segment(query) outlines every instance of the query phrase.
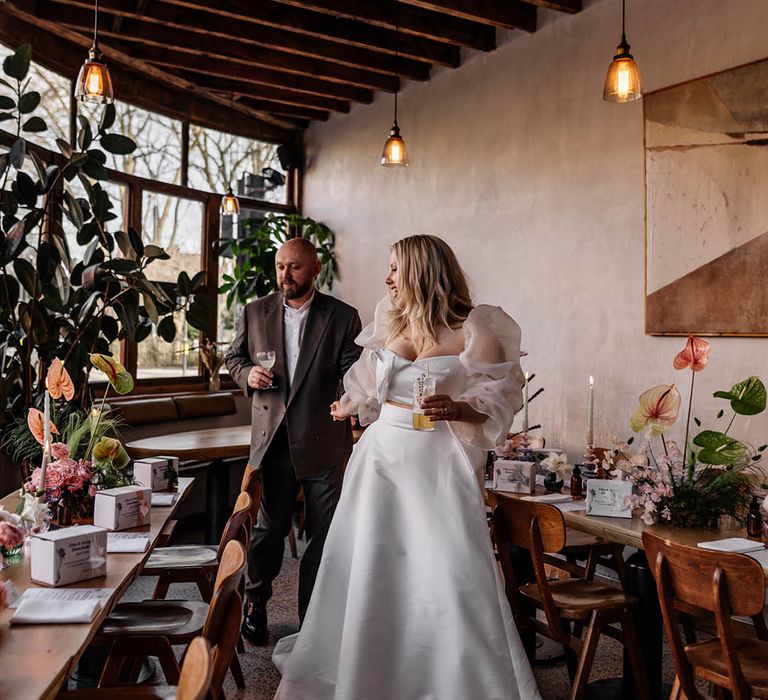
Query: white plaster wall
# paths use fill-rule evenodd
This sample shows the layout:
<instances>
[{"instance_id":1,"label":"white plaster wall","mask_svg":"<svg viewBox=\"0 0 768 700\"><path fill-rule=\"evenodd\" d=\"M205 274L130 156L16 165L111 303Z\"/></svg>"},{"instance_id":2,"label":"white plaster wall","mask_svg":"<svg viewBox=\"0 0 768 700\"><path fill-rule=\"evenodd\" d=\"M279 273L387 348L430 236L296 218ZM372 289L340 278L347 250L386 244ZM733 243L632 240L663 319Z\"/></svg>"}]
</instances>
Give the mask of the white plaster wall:
<instances>
[{"instance_id":1,"label":"white plaster wall","mask_svg":"<svg viewBox=\"0 0 768 700\"><path fill-rule=\"evenodd\" d=\"M401 95L399 121L410 152L409 169L383 169L377 162L392 119L392 96L386 95L308 130L305 213L329 224L337 233L342 278L334 292L357 307L366 323L383 291L390 244L401 236L422 232L437 233L453 246L471 281L476 302L502 305L523 329L524 368L537 374L532 390L543 384L546 392L531 405L531 422L541 422L550 445L566 448L574 459L584 450L588 375L596 380L596 443L605 444L609 436L629 437L629 419L640 393L654 384L677 382L685 398L691 374L673 371L672 359L685 342L679 338L657 338L644 335L644 174L642 104L614 105L601 100L603 78L619 38L620 1L587 0L583 12L573 16L543 11L536 34L503 33L498 49L488 54L470 52L459 70L435 70L429 83L407 83ZM768 56L768 0L629 0L627 33L648 91ZM768 339L714 338L709 368L698 376L694 413L709 423L721 406L710 394L755 373L768 381ZM768 416L736 421L732 434L761 443L768 435Z\"/></svg>"}]
</instances>

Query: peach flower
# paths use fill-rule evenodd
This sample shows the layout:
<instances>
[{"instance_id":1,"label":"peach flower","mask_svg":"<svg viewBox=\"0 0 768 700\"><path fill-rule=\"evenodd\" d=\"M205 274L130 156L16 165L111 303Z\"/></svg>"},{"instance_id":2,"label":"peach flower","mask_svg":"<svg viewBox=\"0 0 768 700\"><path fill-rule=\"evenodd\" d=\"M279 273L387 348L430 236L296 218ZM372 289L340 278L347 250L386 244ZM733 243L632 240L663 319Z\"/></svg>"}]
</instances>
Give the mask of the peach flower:
<instances>
[{"instance_id":1,"label":"peach flower","mask_svg":"<svg viewBox=\"0 0 768 700\"><path fill-rule=\"evenodd\" d=\"M44 441L44 422L45 418L43 412L35 408L29 408L27 421L29 429L39 444L43 445ZM50 429L52 434L60 434L54 423L50 420Z\"/></svg>"},{"instance_id":2,"label":"peach flower","mask_svg":"<svg viewBox=\"0 0 768 700\"><path fill-rule=\"evenodd\" d=\"M684 349L676 355L673 365L676 370L681 370L689 368L696 372L703 370L707 363L710 349L710 343L698 337L689 336Z\"/></svg>"},{"instance_id":3,"label":"peach flower","mask_svg":"<svg viewBox=\"0 0 768 700\"><path fill-rule=\"evenodd\" d=\"M54 358L51 364L46 377L46 387L53 399L58 399L63 395L66 400L70 401L73 399L75 391L73 383L69 375L62 362L59 358Z\"/></svg>"}]
</instances>

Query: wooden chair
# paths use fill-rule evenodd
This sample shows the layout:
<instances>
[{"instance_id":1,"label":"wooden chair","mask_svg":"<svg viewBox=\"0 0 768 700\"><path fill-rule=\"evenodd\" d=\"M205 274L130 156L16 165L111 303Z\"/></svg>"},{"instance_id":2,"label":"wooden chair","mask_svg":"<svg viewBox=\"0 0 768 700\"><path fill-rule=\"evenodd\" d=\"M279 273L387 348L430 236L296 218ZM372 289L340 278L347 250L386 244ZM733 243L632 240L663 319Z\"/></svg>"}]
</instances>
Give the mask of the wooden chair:
<instances>
[{"instance_id":1,"label":"wooden chair","mask_svg":"<svg viewBox=\"0 0 768 700\"><path fill-rule=\"evenodd\" d=\"M637 602L618 588L581 578L550 581L546 578L544 555L561 552L566 544L565 526L562 513L552 505L504 497L499 494L494 512L494 533L505 580L505 589L519 630L537 632L563 645L572 684L570 698L576 700L583 698L600 635L605 634L623 643L629 656L641 700L648 700L650 695L642 657L631 612ZM530 551L535 580L519 587L509 554L510 544ZM577 637L570 629L571 623L585 628L584 638ZM545 620L539 620L530 610L543 610ZM610 626L619 622L621 629Z\"/></svg>"},{"instance_id":2,"label":"wooden chair","mask_svg":"<svg viewBox=\"0 0 768 700\"><path fill-rule=\"evenodd\" d=\"M718 687L718 697L732 697L736 700L748 700L752 698L768 698L768 631L763 615L765 600L765 579L762 566L758 561L742 554L725 553L672 543L646 531L642 536L645 551L655 577L665 628L677 674L675 698L682 691L689 700L704 700L694 684L694 675ZM679 625L702 612L714 613L717 638L698 642L688 634L688 644L683 642ZM737 632L732 619L734 615L752 618L755 634L746 638L741 631Z\"/></svg>"},{"instance_id":3,"label":"wooden chair","mask_svg":"<svg viewBox=\"0 0 768 700\"><path fill-rule=\"evenodd\" d=\"M204 700L211 686L213 667L211 649L206 637L200 636L193 639L186 652L180 673L178 687L166 686L127 686L104 688L90 688L60 693L56 700L118 700L196 700Z\"/></svg>"},{"instance_id":4,"label":"wooden chair","mask_svg":"<svg viewBox=\"0 0 768 700\"><path fill-rule=\"evenodd\" d=\"M225 546L214 584L214 591L210 606L202 602L153 600L136 603L118 604L104 622L97 633L95 642L110 645L109 655L98 686L135 681L143 658L147 656L156 656L170 685L179 683L179 666L171 645L186 644L201 633L213 647L213 668L210 694L214 699L219 697L224 677L233 660L242 617L242 599L239 593L246 565L246 549L240 541L232 540Z\"/></svg>"},{"instance_id":5,"label":"wooden chair","mask_svg":"<svg viewBox=\"0 0 768 700\"><path fill-rule=\"evenodd\" d=\"M204 602L210 602L213 592L212 583L225 547L230 540L237 539L247 549L251 531L250 522L252 515L253 500L249 492L242 490L236 501L233 512L225 526L218 546L208 545L181 545L156 548L150 556L142 571L142 575L159 577L152 598L156 600L166 598L171 583L196 583Z\"/></svg>"}]
</instances>

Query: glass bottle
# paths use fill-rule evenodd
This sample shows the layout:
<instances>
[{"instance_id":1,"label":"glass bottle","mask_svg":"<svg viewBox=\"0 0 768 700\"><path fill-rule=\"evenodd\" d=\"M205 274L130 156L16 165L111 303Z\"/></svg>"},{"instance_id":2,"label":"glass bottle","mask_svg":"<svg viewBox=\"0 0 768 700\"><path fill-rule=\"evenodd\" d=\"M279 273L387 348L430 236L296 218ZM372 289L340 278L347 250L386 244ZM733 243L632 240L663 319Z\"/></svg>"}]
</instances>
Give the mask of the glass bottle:
<instances>
[{"instance_id":1,"label":"glass bottle","mask_svg":"<svg viewBox=\"0 0 768 700\"><path fill-rule=\"evenodd\" d=\"M757 496L753 495L749 508L747 519L747 533L749 537L761 537L762 531L762 516L760 511L760 507Z\"/></svg>"},{"instance_id":2,"label":"glass bottle","mask_svg":"<svg viewBox=\"0 0 768 700\"><path fill-rule=\"evenodd\" d=\"M72 526L72 508L71 499L66 486L62 487L61 494L58 500L56 521L60 528Z\"/></svg>"},{"instance_id":3,"label":"glass bottle","mask_svg":"<svg viewBox=\"0 0 768 700\"><path fill-rule=\"evenodd\" d=\"M575 499L583 497L583 480L580 467L578 464L574 464L570 485L571 496Z\"/></svg>"}]
</instances>

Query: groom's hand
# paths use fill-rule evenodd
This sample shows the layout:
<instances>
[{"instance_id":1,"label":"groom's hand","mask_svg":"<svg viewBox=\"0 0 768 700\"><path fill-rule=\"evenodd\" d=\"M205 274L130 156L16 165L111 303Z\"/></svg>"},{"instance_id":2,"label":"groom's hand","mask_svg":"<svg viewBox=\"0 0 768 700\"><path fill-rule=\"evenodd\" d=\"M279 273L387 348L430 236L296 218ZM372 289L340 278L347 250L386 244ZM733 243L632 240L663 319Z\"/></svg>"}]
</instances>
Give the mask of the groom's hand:
<instances>
[{"instance_id":1,"label":"groom's hand","mask_svg":"<svg viewBox=\"0 0 768 700\"><path fill-rule=\"evenodd\" d=\"M272 383L273 373L259 366L255 366L251 368L248 377L248 386L256 390L264 389Z\"/></svg>"}]
</instances>

